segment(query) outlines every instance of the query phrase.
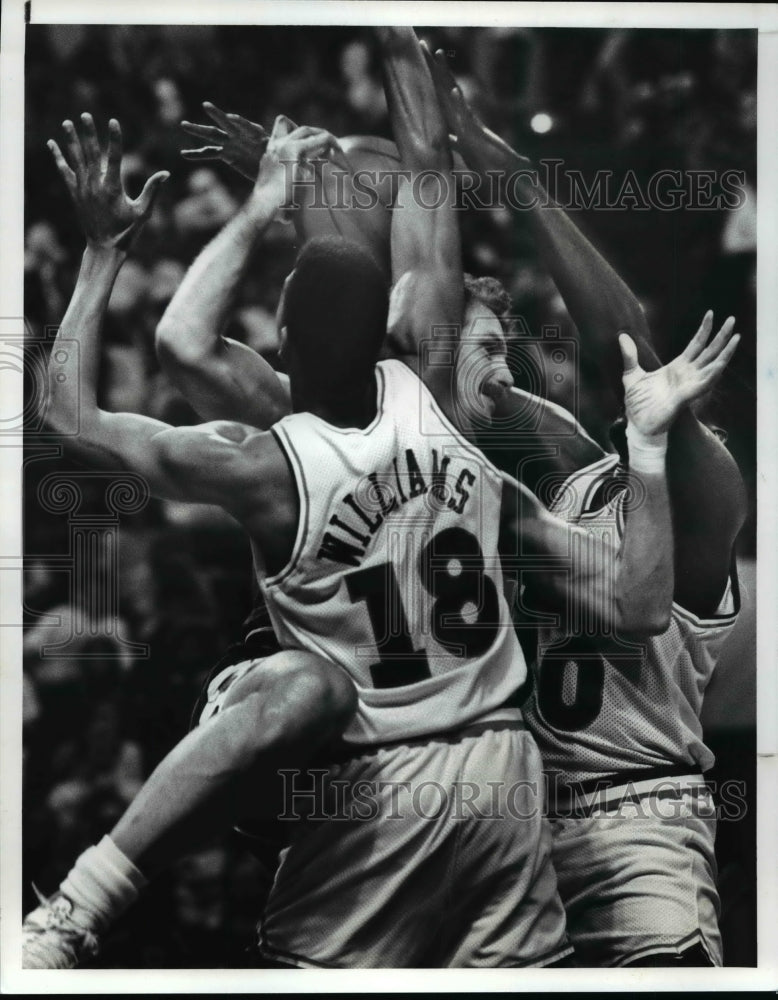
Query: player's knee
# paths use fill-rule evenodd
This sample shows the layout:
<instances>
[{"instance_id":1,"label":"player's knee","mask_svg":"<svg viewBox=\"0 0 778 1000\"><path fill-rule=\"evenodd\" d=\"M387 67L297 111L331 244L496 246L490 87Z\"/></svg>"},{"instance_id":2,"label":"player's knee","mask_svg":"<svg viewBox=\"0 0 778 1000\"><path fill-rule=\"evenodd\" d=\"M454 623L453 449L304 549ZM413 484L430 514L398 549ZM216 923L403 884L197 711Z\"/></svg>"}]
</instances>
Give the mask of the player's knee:
<instances>
[{"instance_id":1,"label":"player's knee","mask_svg":"<svg viewBox=\"0 0 778 1000\"><path fill-rule=\"evenodd\" d=\"M285 670L282 688L282 696L290 713L295 713L296 717L308 720L315 726L324 726L332 732L340 732L354 716L357 706L357 696L354 684L346 674L333 664L315 655L310 654Z\"/></svg>"},{"instance_id":2,"label":"player's knee","mask_svg":"<svg viewBox=\"0 0 778 1000\"><path fill-rule=\"evenodd\" d=\"M247 721L248 745L259 749L271 742L288 744L301 741L318 742L341 733L356 712L357 696L353 683L338 667L318 656L302 651L283 651L260 662L232 686L224 705L226 709L240 704L242 718ZM255 741L251 736L252 731L258 735Z\"/></svg>"}]
</instances>

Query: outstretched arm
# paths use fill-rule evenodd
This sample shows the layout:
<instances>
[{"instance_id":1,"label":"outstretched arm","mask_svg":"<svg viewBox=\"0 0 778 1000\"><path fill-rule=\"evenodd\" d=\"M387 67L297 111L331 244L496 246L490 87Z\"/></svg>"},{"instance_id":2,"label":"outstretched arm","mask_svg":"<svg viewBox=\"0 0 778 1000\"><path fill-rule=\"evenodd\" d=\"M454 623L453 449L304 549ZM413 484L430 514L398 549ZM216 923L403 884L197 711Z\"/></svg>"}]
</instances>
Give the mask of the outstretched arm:
<instances>
[{"instance_id":1,"label":"outstretched arm","mask_svg":"<svg viewBox=\"0 0 778 1000\"><path fill-rule=\"evenodd\" d=\"M110 120L106 164L103 170L95 125L90 114L82 114L83 145L71 120L64 123L66 157L53 139L47 143L78 213L87 241L76 286L52 348L48 371L48 397L47 420L52 429L74 433L69 443L88 460L112 468L130 466L146 474L140 456L133 460L132 451L152 423L156 432L166 426L136 415L127 415L127 420L117 422L97 407L97 384L100 359L100 334L112 288L134 239L151 212L160 184L169 176L163 171L152 176L136 200L128 199L120 181L121 133L118 121Z\"/></svg>"},{"instance_id":2,"label":"outstretched arm","mask_svg":"<svg viewBox=\"0 0 778 1000\"><path fill-rule=\"evenodd\" d=\"M241 491L234 487L245 480L247 487L256 481L256 459L247 455L248 430L235 424L210 425L198 428L178 428L138 414L105 412L97 404L97 383L100 360L100 334L112 287L133 240L151 212L157 190L168 174L160 171L147 182L140 196L133 201L126 195L120 178L121 132L117 121L109 122L109 143L104 167L92 116L85 114L81 116L83 143L71 122L65 122L67 160L55 141L48 142L88 239L74 293L52 347L48 369L48 424L53 430L62 432L66 440L86 462L111 469L130 469L145 478L152 493L160 497L213 503L227 501L226 507L236 512Z\"/></svg>"},{"instance_id":3,"label":"outstretched arm","mask_svg":"<svg viewBox=\"0 0 778 1000\"><path fill-rule=\"evenodd\" d=\"M260 163L269 141L269 135L262 125L250 121L237 114L225 112L207 100L202 105L205 112L215 125L205 125L184 120L181 124L182 129L194 137L204 141L206 145L193 149L182 150L181 154L185 159L196 162L220 160L252 182L256 181Z\"/></svg>"},{"instance_id":4,"label":"outstretched arm","mask_svg":"<svg viewBox=\"0 0 778 1000\"><path fill-rule=\"evenodd\" d=\"M386 170L387 162L397 161L396 147L388 140L373 137L348 136L338 139L337 155L316 165L316 174L295 191L296 207L290 214L300 244L317 235L338 235L363 245L372 253L383 268L389 270L389 239L393 186ZM187 133L207 143L199 148L182 150L180 155L191 161L221 161L254 183L269 137L262 126L234 113L226 113L211 103L203 102L203 109L216 125L206 125L182 121L181 126Z\"/></svg>"},{"instance_id":5,"label":"outstretched arm","mask_svg":"<svg viewBox=\"0 0 778 1000\"><path fill-rule=\"evenodd\" d=\"M301 159L326 155L336 142L326 131L307 127L295 128L283 115L278 117L261 161L252 193L244 205L192 264L158 325L156 343L161 366L204 419L233 419L265 430L290 410L289 392L267 361L248 346L224 336L220 333L255 248L280 209L289 203Z\"/></svg>"},{"instance_id":6,"label":"outstretched arm","mask_svg":"<svg viewBox=\"0 0 778 1000\"><path fill-rule=\"evenodd\" d=\"M518 153L483 124L465 100L446 64L445 55L440 49L434 57L426 53L436 84L436 89L457 148L470 168L483 176L490 172L499 174L503 183L516 184L512 205L519 198L523 215L528 221L541 259L554 281L588 351L607 372L603 388L610 396L606 402L615 418L621 407L621 365L617 339L619 332L628 333L637 344L641 363L646 370L653 370L661 364L653 349L644 313L634 294L561 208L551 199L541 185L532 161Z\"/></svg>"},{"instance_id":7,"label":"outstretched arm","mask_svg":"<svg viewBox=\"0 0 778 1000\"><path fill-rule=\"evenodd\" d=\"M530 492L513 481L506 485L502 552L505 568L527 569L527 558L534 562L528 588L530 604L562 613L567 631L598 629L601 633L660 633L668 626L674 590L674 556L673 533L665 471L668 430L683 407L710 389L723 372L740 339L725 325L709 345L707 333L699 330L682 354L668 365L649 373L640 367L636 344L625 334L619 339L624 363L623 380L631 457L630 472L632 484L625 507L625 527L620 546L615 539L599 538L579 527L569 525L551 515Z\"/></svg>"},{"instance_id":8,"label":"outstretched arm","mask_svg":"<svg viewBox=\"0 0 778 1000\"><path fill-rule=\"evenodd\" d=\"M611 416L616 416L621 406L620 363L617 343L619 334L626 331L637 345L639 362L646 371L654 371L662 365L653 347L648 323L634 294L561 208L546 196L531 163L486 127L469 108L448 69L442 51L433 58L427 54L450 131L456 135L456 145L470 167L481 173L496 171L518 178L516 192L528 207L525 212L541 258L557 286L579 332L582 348L596 363L594 369L603 375L597 392ZM742 479L733 459L722 443L685 407L671 429L667 471L676 536L675 561L676 578L675 601L700 616L716 611L730 570L733 544L745 517L745 494ZM707 315L703 322L709 334L713 317Z\"/></svg>"},{"instance_id":9,"label":"outstretched arm","mask_svg":"<svg viewBox=\"0 0 778 1000\"><path fill-rule=\"evenodd\" d=\"M463 316L463 279L458 221L453 207L454 191L451 156L446 125L436 97L434 85L414 31L407 27L382 27L377 29L383 59L384 81L391 122L403 169L409 173L400 179L391 225L392 291L388 329L389 342L393 353L415 370L431 390L447 416L457 423L452 365L431 365L423 345L435 341L435 356L455 352Z\"/></svg>"}]
</instances>

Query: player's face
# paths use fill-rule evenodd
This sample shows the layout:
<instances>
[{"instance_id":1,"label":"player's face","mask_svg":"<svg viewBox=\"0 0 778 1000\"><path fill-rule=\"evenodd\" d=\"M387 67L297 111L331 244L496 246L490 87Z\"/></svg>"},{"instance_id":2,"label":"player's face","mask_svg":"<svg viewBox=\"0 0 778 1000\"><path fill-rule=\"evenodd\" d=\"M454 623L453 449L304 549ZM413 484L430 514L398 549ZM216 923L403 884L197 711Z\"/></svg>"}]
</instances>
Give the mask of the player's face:
<instances>
[{"instance_id":1,"label":"player's face","mask_svg":"<svg viewBox=\"0 0 778 1000\"><path fill-rule=\"evenodd\" d=\"M498 399L509 391L513 384L513 379L507 364L507 346L501 323L495 313L484 304L474 300L469 303L465 312L463 328L457 359L457 398L467 417L487 419L493 415Z\"/></svg>"}]
</instances>

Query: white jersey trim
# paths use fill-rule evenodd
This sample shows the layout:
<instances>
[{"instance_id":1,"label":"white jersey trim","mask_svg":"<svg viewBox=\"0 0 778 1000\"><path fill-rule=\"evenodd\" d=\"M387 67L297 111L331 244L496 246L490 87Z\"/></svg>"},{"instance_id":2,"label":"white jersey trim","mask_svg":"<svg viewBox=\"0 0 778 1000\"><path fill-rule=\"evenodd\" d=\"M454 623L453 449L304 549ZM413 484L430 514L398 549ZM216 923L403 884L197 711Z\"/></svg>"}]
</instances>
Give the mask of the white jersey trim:
<instances>
[{"instance_id":1,"label":"white jersey trim","mask_svg":"<svg viewBox=\"0 0 778 1000\"><path fill-rule=\"evenodd\" d=\"M712 630L726 628L732 625L736 620L740 611L741 600L736 565L733 560L733 565L729 575L716 613L705 617L699 617L675 601L671 605L673 614L699 629ZM620 462L618 454L609 454L603 458L570 475L565 481L562 488L571 486L586 475L593 477L582 500L581 507L576 523L584 526L588 520L595 519L603 508L591 511L586 509L591 497L602 484L600 474L611 466L615 468ZM624 490L612 501L619 540L623 538L626 526L623 498ZM720 610L726 605L731 603L732 610ZM549 510L554 513L556 504L552 504Z\"/></svg>"},{"instance_id":2,"label":"white jersey trim","mask_svg":"<svg viewBox=\"0 0 778 1000\"><path fill-rule=\"evenodd\" d=\"M297 566L307 538L310 515L309 490L302 463L281 420L271 428L290 466L297 490L300 509L296 536L292 554L284 567L272 576L264 576L264 584L269 587L276 586L284 582ZM325 421L314 414L308 413L310 417L323 424L330 430L345 434L369 435L377 426L384 414L384 404L386 384L384 372L376 365L376 415L366 428L340 428Z\"/></svg>"},{"instance_id":3,"label":"white jersey trim","mask_svg":"<svg viewBox=\"0 0 778 1000\"><path fill-rule=\"evenodd\" d=\"M282 583L295 568L300 558L307 536L309 517L309 500L307 484L302 467L301 461L284 428L276 426L271 429L290 467L298 496L299 510L296 536L291 556L285 566L273 576L264 576L264 582L268 585Z\"/></svg>"},{"instance_id":4,"label":"white jersey trim","mask_svg":"<svg viewBox=\"0 0 778 1000\"><path fill-rule=\"evenodd\" d=\"M595 462L581 468L570 474L560 486L560 490L565 488L571 486L583 477L606 471L604 470L619 463L619 456L615 453L607 453L600 459ZM581 505L582 512L586 509L586 504L592 491L592 487L597 488L600 484L599 476L596 476L587 492ZM550 509L553 514L556 503L552 502Z\"/></svg>"},{"instance_id":5,"label":"white jersey trim","mask_svg":"<svg viewBox=\"0 0 778 1000\"><path fill-rule=\"evenodd\" d=\"M443 411L434 395L421 377L408 365L399 359L388 359L382 364L394 363L403 365L420 383L427 395L432 409L444 426L452 435L458 444L470 453L478 462L482 463L500 479L504 479L506 475L493 463L475 443L467 439L463 432L455 426Z\"/></svg>"},{"instance_id":6,"label":"white jersey trim","mask_svg":"<svg viewBox=\"0 0 778 1000\"><path fill-rule=\"evenodd\" d=\"M699 629L712 630L727 628L734 624L739 614L741 606L740 586L735 560L730 571L725 589L715 615L704 618L699 617L675 602L672 603L673 612L678 616ZM723 607L729 604L733 607L731 611L720 611Z\"/></svg>"},{"instance_id":7,"label":"white jersey trim","mask_svg":"<svg viewBox=\"0 0 778 1000\"><path fill-rule=\"evenodd\" d=\"M629 967L637 961L651 956L664 954L680 956L689 949L699 944L705 952L712 966L716 968L717 964L706 941L703 931L699 928L672 944L656 944L639 949L613 963L612 968L622 967Z\"/></svg>"}]
</instances>

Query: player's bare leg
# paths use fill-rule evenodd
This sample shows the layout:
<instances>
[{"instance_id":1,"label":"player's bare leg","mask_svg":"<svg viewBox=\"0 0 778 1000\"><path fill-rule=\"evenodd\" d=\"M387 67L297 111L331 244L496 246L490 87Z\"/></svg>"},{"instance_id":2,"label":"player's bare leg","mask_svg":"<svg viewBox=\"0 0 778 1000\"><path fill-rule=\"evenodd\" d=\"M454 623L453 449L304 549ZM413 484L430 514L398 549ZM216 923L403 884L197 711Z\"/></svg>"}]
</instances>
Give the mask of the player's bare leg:
<instances>
[{"instance_id":1,"label":"player's bare leg","mask_svg":"<svg viewBox=\"0 0 778 1000\"><path fill-rule=\"evenodd\" d=\"M208 840L231 823L245 818L247 800L264 803L268 819L280 809L272 794L277 767L304 767L318 750L341 733L357 708L354 686L337 668L313 654L296 651L279 653L258 664L232 686L221 712L187 735L159 765L111 833L81 855L56 894L31 913L25 921L23 963L25 968L71 968L97 951L100 936L134 902L148 878Z\"/></svg>"}]
</instances>

